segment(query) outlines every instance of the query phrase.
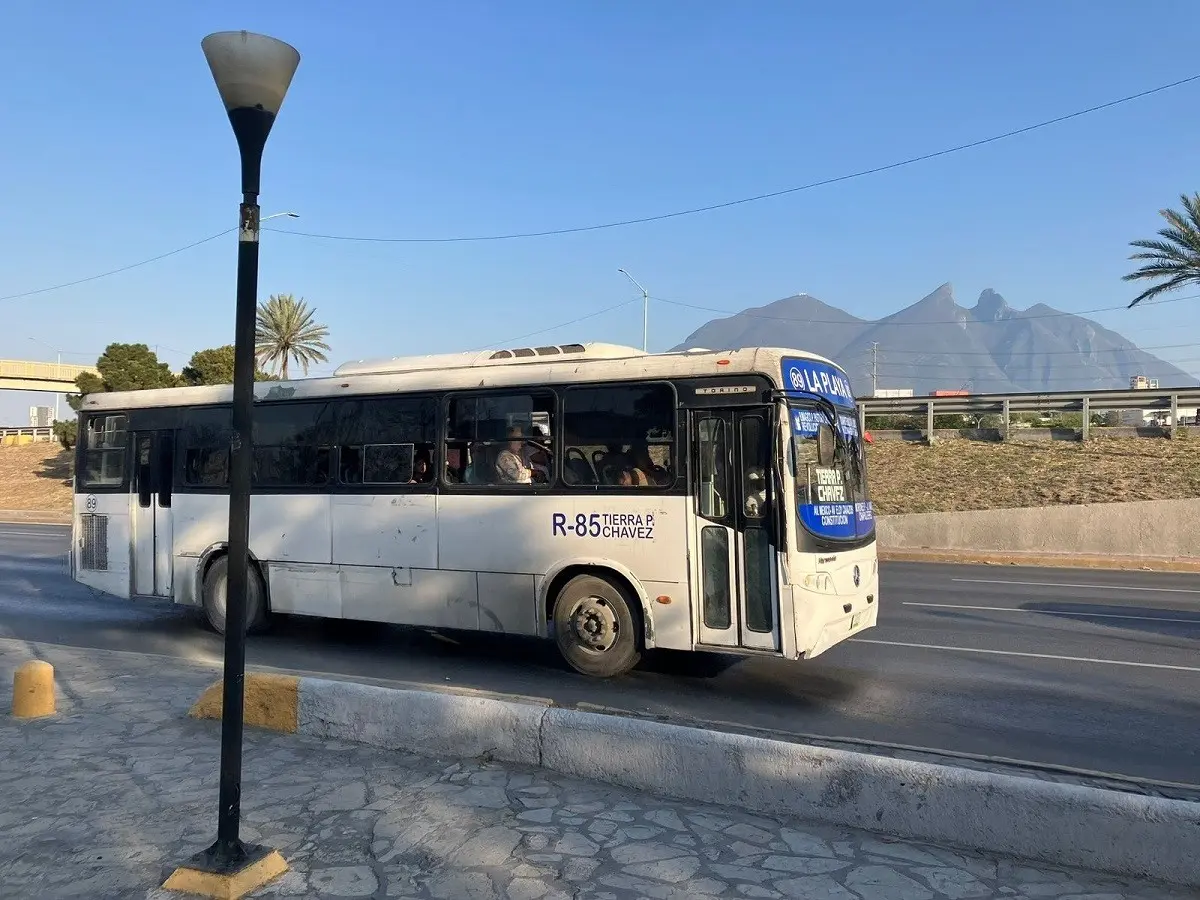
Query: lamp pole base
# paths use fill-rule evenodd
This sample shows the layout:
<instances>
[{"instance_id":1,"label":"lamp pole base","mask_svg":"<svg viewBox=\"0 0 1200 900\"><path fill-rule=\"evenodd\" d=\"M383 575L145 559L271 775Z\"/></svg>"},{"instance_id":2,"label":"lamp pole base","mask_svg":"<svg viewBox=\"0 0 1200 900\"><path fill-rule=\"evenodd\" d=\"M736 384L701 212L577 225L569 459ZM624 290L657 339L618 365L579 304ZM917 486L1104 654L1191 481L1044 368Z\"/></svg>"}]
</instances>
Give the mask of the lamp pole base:
<instances>
[{"instance_id":1,"label":"lamp pole base","mask_svg":"<svg viewBox=\"0 0 1200 900\"><path fill-rule=\"evenodd\" d=\"M187 863L177 868L162 885L165 890L224 900L237 900L262 887L287 871L288 866L282 855L272 848L236 841L231 844L219 841L205 850L192 856Z\"/></svg>"}]
</instances>

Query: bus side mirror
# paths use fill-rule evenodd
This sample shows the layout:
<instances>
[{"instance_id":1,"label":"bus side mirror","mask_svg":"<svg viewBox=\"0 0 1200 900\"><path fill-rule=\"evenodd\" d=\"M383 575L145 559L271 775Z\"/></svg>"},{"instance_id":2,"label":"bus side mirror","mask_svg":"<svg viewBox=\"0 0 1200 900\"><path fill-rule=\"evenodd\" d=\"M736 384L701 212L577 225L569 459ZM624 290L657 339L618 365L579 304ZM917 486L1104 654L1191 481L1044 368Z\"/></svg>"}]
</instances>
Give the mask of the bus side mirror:
<instances>
[{"instance_id":1,"label":"bus side mirror","mask_svg":"<svg viewBox=\"0 0 1200 900\"><path fill-rule=\"evenodd\" d=\"M827 424L818 425L817 445L818 464L823 467L828 467L834 465L836 442L835 435L832 427Z\"/></svg>"}]
</instances>

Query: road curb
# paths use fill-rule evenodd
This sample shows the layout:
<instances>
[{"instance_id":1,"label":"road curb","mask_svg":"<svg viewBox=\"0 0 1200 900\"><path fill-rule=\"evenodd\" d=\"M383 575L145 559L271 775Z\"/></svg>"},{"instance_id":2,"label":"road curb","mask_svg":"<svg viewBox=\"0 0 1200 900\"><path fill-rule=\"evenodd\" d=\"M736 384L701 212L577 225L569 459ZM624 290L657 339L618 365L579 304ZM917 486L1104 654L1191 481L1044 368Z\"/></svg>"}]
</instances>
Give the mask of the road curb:
<instances>
[{"instance_id":1,"label":"road curb","mask_svg":"<svg viewBox=\"0 0 1200 900\"><path fill-rule=\"evenodd\" d=\"M969 565L997 565L1042 568L1073 568L1106 570L1190 573L1200 572L1200 559L1188 558L1102 556L1067 554L1008 553L966 550L948 550L928 548L916 549L890 549L880 548L878 554L881 561L939 563Z\"/></svg>"},{"instance_id":2,"label":"road curb","mask_svg":"<svg viewBox=\"0 0 1200 900\"><path fill-rule=\"evenodd\" d=\"M295 689L254 683L275 676L247 673L247 697L281 693L282 715L255 714L255 724L314 737L339 739L438 757L491 758L652 792L671 798L732 806L748 811L858 828L895 836L1127 876L1152 878L1191 887L1200 886L1200 856L1193 851L1200 836L1200 804L780 741L765 738L555 707L548 701L508 700L472 695L388 688L308 677L295 679ZM202 718L219 718L219 686L212 686L190 714Z\"/></svg>"},{"instance_id":3,"label":"road curb","mask_svg":"<svg viewBox=\"0 0 1200 900\"><path fill-rule=\"evenodd\" d=\"M18 524L43 525L70 525L72 521L71 513L62 513L53 511L37 510L6 510L0 509L0 524L14 525Z\"/></svg>"}]
</instances>

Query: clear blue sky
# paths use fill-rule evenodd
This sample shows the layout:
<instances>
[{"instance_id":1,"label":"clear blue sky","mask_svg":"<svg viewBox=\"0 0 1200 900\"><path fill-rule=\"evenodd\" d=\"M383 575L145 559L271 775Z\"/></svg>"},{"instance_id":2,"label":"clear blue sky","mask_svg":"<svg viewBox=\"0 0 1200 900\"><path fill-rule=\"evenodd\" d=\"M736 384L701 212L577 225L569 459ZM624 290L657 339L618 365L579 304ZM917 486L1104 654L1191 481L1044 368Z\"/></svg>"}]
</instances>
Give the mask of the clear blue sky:
<instances>
[{"instance_id":1,"label":"clear blue sky","mask_svg":"<svg viewBox=\"0 0 1200 900\"><path fill-rule=\"evenodd\" d=\"M332 234L434 237L551 229L661 213L831 177L1003 132L1200 72L1195 50L1200 8L1195 2L866 2L831 11L828 4L785 2L390 3L7 3L0 15L0 211L0 296L52 285L166 252L236 223L236 148L198 44L209 31L244 28L284 38L302 51L302 63L266 151L263 213L293 209L303 216L281 227ZM361 357L471 349L534 332L637 296L615 269L624 265L659 297L734 311L805 291L866 318L892 313L949 280L967 306L988 286L1021 308L1041 301L1071 311L1127 302L1128 241L1158 228L1157 209L1200 187L1200 82L1039 132L903 169L733 209L602 232L494 243L368 245L264 234L261 291L302 294L331 329L332 364ZM1 303L0 357L52 358L31 336L89 363L109 341L145 341L176 369L197 349L230 342L232 330L235 245L232 236L130 272L64 290ZM1200 327L1200 302L1095 316L1143 345L1184 343ZM635 304L537 338L640 343L641 310ZM651 350L675 343L712 315L657 303L651 310ZM0 421L21 422L35 397L0 395ZM1195 348L1160 354L1200 371L1200 337Z\"/></svg>"}]
</instances>

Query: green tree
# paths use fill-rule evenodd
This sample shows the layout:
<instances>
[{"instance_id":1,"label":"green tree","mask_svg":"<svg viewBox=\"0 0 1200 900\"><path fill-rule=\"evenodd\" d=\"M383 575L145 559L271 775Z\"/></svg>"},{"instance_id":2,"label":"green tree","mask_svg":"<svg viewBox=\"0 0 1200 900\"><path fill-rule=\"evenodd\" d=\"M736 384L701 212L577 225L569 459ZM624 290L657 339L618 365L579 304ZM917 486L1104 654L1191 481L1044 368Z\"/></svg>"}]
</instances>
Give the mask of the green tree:
<instances>
[{"instance_id":1,"label":"green tree","mask_svg":"<svg viewBox=\"0 0 1200 900\"><path fill-rule=\"evenodd\" d=\"M306 376L312 364L326 362L329 345L324 341L328 336L328 328L314 321L315 308L309 309L303 299L297 300L290 294L272 295L258 306L256 328L256 355L261 365L274 371L284 380L288 379L289 363L293 362L299 365Z\"/></svg>"},{"instance_id":2,"label":"green tree","mask_svg":"<svg viewBox=\"0 0 1200 900\"><path fill-rule=\"evenodd\" d=\"M71 449L76 445L78 433L78 422L75 418L70 420L56 421L53 425L53 435L60 443L64 449Z\"/></svg>"},{"instance_id":3,"label":"green tree","mask_svg":"<svg viewBox=\"0 0 1200 900\"><path fill-rule=\"evenodd\" d=\"M167 364L159 361L156 354L145 344L112 343L108 345L95 364L99 375L87 372L81 373L75 380L81 394L67 398L72 408L78 410L85 394L106 391L125 391L175 387L178 381Z\"/></svg>"},{"instance_id":4,"label":"green tree","mask_svg":"<svg viewBox=\"0 0 1200 900\"><path fill-rule=\"evenodd\" d=\"M1191 195L1181 195L1182 212L1171 209L1160 210L1160 214L1170 226L1157 231L1159 239L1131 241L1131 246L1143 250L1130 256L1130 260L1142 260L1146 263L1135 271L1123 276L1124 281L1150 280L1159 282L1142 291L1128 306L1132 307L1145 300L1190 284L1200 284L1200 193Z\"/></svg>"},{"instance_id":5,"label":"green tree","mask_svg":"<svg viewBox=\"0 0 1200 900\"><path fill-rule=\"evenodd\" d=\"M226 345L220 347L207 349L195 352L185 367L181 370L180 383L188 386L232 384L234 369L234 345ZM261 381L272 380L274 377L257 368L254 380Z\"/></svg>"}]
</instances>

